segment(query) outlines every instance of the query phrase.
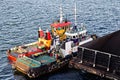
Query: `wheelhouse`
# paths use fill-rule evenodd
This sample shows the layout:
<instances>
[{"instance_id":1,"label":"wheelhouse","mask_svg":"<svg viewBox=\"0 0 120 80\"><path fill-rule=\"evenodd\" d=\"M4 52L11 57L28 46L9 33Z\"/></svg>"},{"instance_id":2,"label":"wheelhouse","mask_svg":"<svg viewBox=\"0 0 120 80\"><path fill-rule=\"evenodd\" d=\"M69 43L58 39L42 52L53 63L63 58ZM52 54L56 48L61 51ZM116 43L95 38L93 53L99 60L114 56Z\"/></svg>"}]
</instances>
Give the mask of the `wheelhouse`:
<instances>
[{"instance_id":1,"label":"wheelhouse","mask_svg":"<svg viewBox=\"0 0 120 80\"><path fill-rule=\"evenodd\" d=\"M67 31L66 31L65 35L66 33L67 38L75 39L80 38L84 36L86 36L87 31L85 27L80 27L74 26L71 30Z\"/></svg>"},{"instance_id":2,"label":"wheelhouse","mask_svg":"<svg viewBox=\"0 0 120 80\"><path fill-rule=\"evenodd\" d=\"M67 30L65 34L67 36L65 37L69 40L72 40L74 43L75 44L79 45L77 44L81 45L88 42L93 40L88 34L87 36L87 31L85 27L85 25L84 27L82 23L80 27L77 26L73 26L72 29L71 28L68 32Z\"/></svg>"},{"instance_id":3,"label":"wheelhouse","mask_svg":"<svg viewBox=\"0 0 120 80\"><path fill-rule=\"evenodd\" d=\"M55 23L51 24L51 28L53 36L59 36L60 38L60 40L62 40L66 38L65 33L66 31L70 30L71 22L65 21L61 22L62 23L58 22L53 22Z\"/></svg>"}]
</instances>

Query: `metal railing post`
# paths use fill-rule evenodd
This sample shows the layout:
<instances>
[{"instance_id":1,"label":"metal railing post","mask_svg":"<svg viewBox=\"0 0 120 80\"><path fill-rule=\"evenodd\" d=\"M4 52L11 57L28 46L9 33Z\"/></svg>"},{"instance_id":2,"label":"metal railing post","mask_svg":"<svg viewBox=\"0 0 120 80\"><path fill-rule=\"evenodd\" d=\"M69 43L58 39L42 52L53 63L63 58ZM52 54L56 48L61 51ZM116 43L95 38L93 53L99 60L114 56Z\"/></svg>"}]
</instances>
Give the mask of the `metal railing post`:
<instances>
[{"instance_id":1,"label":"metal railing post","mask_svg":"<svg viewBox=\"0 0 120 80\"><path fill-rule=\"evenodd\" d=\"M83 58L84 48L82 48L81 60L80 63L84 62L83 61Z\"/></svg>"},{"instance_id":2,"label":"metal railing post","mask_svg":"<svg viewBox=\"0 0 120 80\"><path fill-rule=\"evenodd\" d=\"M97 51L95 51L95 55L93 65L93 67L95 67L96 59Z\"/></svg>"},{"instance_id":3,"label":"metal railing post","mask_svg":"<svg viewBox=\"0 0 120 80\"><path fill-rule=\"evenodd\" d=\"M111 54L109 54L109 58L108 62L107 71L109 71L110 62L111 58Z\"/></svg>"}]
</instances>

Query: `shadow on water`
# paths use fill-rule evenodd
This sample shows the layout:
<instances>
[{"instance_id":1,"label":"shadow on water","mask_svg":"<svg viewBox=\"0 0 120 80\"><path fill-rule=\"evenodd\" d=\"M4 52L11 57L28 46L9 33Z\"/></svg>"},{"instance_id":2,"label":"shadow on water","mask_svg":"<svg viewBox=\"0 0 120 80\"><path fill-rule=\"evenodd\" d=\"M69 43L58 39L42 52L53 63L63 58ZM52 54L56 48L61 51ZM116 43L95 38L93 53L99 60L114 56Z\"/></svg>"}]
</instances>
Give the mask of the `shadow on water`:
<instances>
[{"instance_id":1,"label":"shadow on water","mask_svg":"<svg viewBox=\"0 0 120 80\"><path fill-rule=\"evenodd\" d=\"M18 75L19 76L19 80L73 80L74 76L71 75L76 74L72 72L76 72L74 71L68 71L67 67L63 68L65 69L61 69L57 71L50 73L39 76L41 77L34 78L30 78L25 75L24 75L21 73L17 71L14 71L14 76L16 80L18 79ZM74 79L77 80L83 80L81 79ZM69 76L70 74L71 76L71 77Z\"/></svg>"},{"instance_id":2,"label":"shadow on water","mask_svg":"<svg viewBox=\"0 0 120 80\"><path fill-rule=\"evenodd\" d=\"M102 77L87 73L87 72L80 70L73 69L69 69L68 67L63 68L65 69L61 69L52 73L47 74L43 75L39 76L41 77L34 78L30 78L25 75L24 75L21 73L17 71L14 71L14 76L16 80L108 80L110 79L102 78Z\"/></svg>"},{"instance_id":3,"label":"shadow on water","mask_svg":"<svg viewBox=\"0 0 120 80\"><path fill-rule=\"evenodd\" d=\"M57 71L43 75L42 75L39 77L30 79L30 78L25 75L24 75L21 73L17 71L14 71L14 76L16 80L84 80L82 77L82 76L79 71L73 69L69 69L66 67L63 69L61 69Z\"/></svg>"}]
</instances>

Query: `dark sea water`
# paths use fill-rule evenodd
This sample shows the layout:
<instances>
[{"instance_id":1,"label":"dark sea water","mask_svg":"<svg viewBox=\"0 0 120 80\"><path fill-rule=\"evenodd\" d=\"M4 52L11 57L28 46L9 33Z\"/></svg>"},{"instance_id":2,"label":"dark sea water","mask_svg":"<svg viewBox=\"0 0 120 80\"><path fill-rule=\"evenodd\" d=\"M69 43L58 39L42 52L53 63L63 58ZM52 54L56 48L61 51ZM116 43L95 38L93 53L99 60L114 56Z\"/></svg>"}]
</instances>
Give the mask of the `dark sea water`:
<instances>
[{"instance_id":1,"label":"dark sea water","mask_svg":"<svg viewBox=\"0 0 120 80\"><path fill-rule=\"evenodd\" d=\"M51 23L58 18L59 18L59 6L61 2L63 9L64 16L65 15L67 15L68 20L72 21L74 24L74 15L73 17L74 11L73 13L74 6L74 2L77 2L77 22L80 23L84 23L86 26L90 34L97 34L98 36L102 36L118 30L120 29L120 0L0 0L0 80L30 80L30 79L19 73L13 70L12 69L7 59L6 50L17 45L20 45L32 42L37 40L37 31L39 26L41 26L43 30L48 29L50 29L50 23ZM46 79L53 80L107 80L96 76L87 74L80 71L79 70L67 69L63 70L63 69L55 73L46 75L42 77L33 80L42 80Z\"/></svg>"}]
</instances>

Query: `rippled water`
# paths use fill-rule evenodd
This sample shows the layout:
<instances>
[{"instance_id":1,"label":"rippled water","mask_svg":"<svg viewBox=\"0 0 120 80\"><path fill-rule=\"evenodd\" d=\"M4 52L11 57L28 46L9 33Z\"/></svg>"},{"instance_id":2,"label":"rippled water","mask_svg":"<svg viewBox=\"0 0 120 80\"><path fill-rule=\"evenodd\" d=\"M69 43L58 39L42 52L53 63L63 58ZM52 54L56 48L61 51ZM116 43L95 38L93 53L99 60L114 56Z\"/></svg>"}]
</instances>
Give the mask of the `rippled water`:
<instances>
[{"instance_id":1,"label":"rippled water","mask_svg":"<svg viewBox=\"0 0 120 80\"><path fill-rule=\"evenodd\" d=\"M68 20L72 21L74 24L74 15L73 17L74 11L73 13L74 6L74 2L76 1L77 3L77 22L80 23L85 23L88 30L90 34L96 34L100 36L110 33L119 29L120 23L120 0L63 0L59 1L61 0L0 0L0 80L15 80L13 79L20 80L25 80L29 79L18 73L15 73L11 68L6 57L6 50L17 45L19 45L32 42L37 40L37 31L39 26L40 26L45 30L46 28L50 29L50 23L51 23L59 17L59 7L60 3L62 3L64 14L67 15ZM91 76L94 78L90 78L90 76L85 75L81 75L84 74L77 70L68 70L70 69L53 74L47 75L47 78L45 79L53 80L62 80L60 79L67 80L94 80L95 78L94 77L96 76ZM96 79L97 80L101 80L101 78L96 78ZM46 76L45 75L44 78L40 78L44 80Z\"/></svg>"}]
</instances>

